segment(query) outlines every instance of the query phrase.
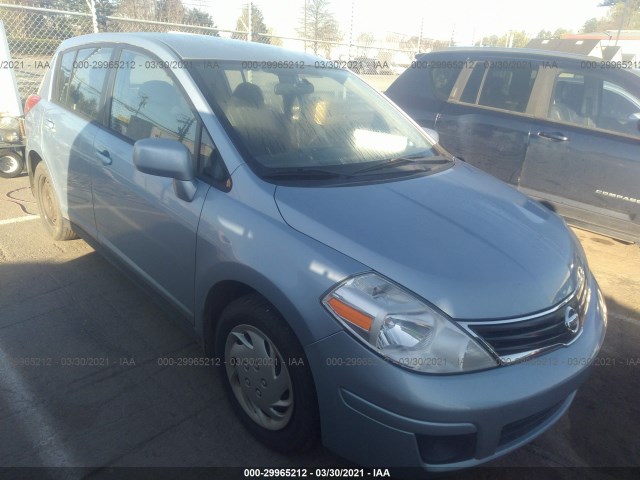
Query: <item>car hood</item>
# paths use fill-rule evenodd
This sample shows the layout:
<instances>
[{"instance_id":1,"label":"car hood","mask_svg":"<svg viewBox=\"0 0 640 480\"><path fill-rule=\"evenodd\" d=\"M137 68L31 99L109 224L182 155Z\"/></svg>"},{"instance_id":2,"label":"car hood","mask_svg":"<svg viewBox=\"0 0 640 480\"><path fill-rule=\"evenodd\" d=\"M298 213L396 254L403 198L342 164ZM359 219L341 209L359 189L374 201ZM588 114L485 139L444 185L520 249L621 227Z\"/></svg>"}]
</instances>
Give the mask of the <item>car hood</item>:
<instances>
[{"instance_id":1,"label":"car hood","mask_svg":"<svg viewBox=\"0 0 640 480\"><path fill-rule=\"evenodd\" d=\"M275 200L285 222L295 229L343 253L412 291L456 319L479 319L516 317L544 310L558 303L576 288L577 264L582 261L575 239L561 219L547 209L503 183L466 164L457 161L453 167L435 174L405 180L363 185L316 188L277 186Z\"/></svg>"}]
</instances>

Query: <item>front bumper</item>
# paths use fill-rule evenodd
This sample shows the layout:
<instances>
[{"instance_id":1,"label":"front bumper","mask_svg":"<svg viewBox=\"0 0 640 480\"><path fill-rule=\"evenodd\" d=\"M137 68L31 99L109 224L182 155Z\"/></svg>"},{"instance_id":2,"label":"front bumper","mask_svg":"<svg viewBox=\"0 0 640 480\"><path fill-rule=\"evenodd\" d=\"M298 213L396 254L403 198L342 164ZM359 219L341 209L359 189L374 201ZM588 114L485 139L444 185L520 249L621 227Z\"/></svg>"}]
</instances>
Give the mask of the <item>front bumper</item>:
<instances>
[{"instance_id":1,"label":"front bumper","mask_svg":"<svg viewBox=\"0 0 640 480\"><path fill-rule=\"evenodd\" d=\"M306 352L314 373L322 422L322 439L326 447L344 457L367 467L417 467L429 471L447 471L475 466L503 455L527 443L553 425L568 409L578 388L589 375L591 361L597 354L604 339L606 327L606 312L595 279L589 279L593 293L581 336L570 346L557 349L526 362L475 373L439 376L414 373L383 360L345 332L340 332L307 347Z\"/></svg>"}]
</instances>

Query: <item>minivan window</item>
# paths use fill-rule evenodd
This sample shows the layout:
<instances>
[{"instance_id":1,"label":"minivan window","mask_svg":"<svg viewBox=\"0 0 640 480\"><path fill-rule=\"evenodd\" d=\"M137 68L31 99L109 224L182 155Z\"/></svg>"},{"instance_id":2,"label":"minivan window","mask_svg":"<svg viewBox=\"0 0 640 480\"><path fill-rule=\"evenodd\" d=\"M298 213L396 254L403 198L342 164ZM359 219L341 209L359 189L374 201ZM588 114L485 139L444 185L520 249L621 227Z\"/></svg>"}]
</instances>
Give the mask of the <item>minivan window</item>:
<instances>
[{"instance_id":1,"label":"minivan window","mask_svg":"<svg viewBox=\"0 0 640 480\"><path fill-rule=\"evenodd\" d=\"M73 73L70 81L69 92L65 103L72 110L83 114L90 119L97 119L104 83L109 70L107 67L113 51L113 48L95 47L79 50L73 64Z\"/></svg>"},{"instance_id":2,"label":"minivan window","mask_svg":"<svg viewBox=\"0 0 640 480\"><path fill-rule=\"evenodd\" d=\"M64 53L60 62L60 67L58 71L57 86L56 85L57 90L53 96L53 100L61 104L66 104L67 98L73 66L76 54L75 50Z\"/></svg>"},{"instance_id":3,"label":"minivan window","mask_svg":"<svg viewBox=\"0 0 640 480\"><path fill-rule=\"evenodd\" d=\"M197 119L191 110L182 93L167 72L157 66L158 63L148 56L137 52L123 50L120 64L125 68L119 68L116 74L109 121L109 127L133 141L151 137L174 139L184 143L193 155L197 128Z\"/></svg>"},{"instance_id":4,"label":"minivan window","mask_svg":"<svg viewBox=\"0 0 640 480\"><path fill-rule=\"evenodd\" d=\"M347 70L323 68L247 68L246 62L216 62L217 68L208 68L208 61L189 61L191 71L209 102L217 108L233 140L250 154L249 160L258 173L268 175L330 176L355 174L368 164L385 163L398 158L411 159L447 155L440 148L431 144L427 138L365 83ZM377 170L376 175L398 175L416 173L417 162L401 163L402 167ZM428 167L423 163L419 170L440 168L448 161L448 157ZM229 78L240 78L245 79L229 92Z\"/></svg>"}]
</instances>

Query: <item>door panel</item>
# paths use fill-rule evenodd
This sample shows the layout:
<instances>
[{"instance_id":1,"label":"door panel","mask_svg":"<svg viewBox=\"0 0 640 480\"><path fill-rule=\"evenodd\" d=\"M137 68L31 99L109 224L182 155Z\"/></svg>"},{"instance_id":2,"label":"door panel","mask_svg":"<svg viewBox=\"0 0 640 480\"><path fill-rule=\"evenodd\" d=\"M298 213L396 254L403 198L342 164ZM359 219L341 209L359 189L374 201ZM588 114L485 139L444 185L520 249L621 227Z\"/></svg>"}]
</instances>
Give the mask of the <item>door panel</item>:
<instances>
[{"instance_id":1,"label":"door panel","mask_svg":"<svg viewBox=\"0 0 640 480\"><path fill-rule=\"evenodd\" d=\"M601 74L561 68L547 73L554 76L553 89L548 100L547 117L534 122L521 179L521 187L525 193L549 200L556 205L560 213L580 224L601 226L614 236L616 231L625 232L640 237L640 133L637 129L637 123L630 120L630 115L640 111L640 99L615 82L606 81Z\"/></svg>"},{"instance_id":2,"label":"door panel","mask_svg":"<svg viewBox=\"0 0 640 480\"><path fill-rule=\"evenodd\" d=\"M132 65L136 67L119 69L114 76L113 91L107 123L109 128L102 128L95 136L93 154L100 167L94 177L93 199L99 241L155 286L186 315L191 317L193 313L196 238L200 214L209 185L197 179L195 197L189 202L179 199L174 192L173 179L145 174L138 171L132 163L133 143L142 138L166 138L181 141L194 155L197 139L198 119L172 75L163 69L144 67L156 64L154 58L135 50L123 50L120 57L125 65Z\"/></svg>"},{"instance_id":3,"label":"door panel","mask_svg":"<svg viewBox=\"0 0 640 480\"><path fill-rule=\"evenodd\" d=\"M532 128L536 132L551 132L563 135L568 140L560 141L542 137L532 133L521 178L521 185L526 193L550 200L559 207L559 213L583 222L599 224L609 228L626 230L632 227L632 223L640 224L640 192L638 182L640 175L640 140L585 128L542 121L537 121Z\"/></svg>"},{"instance_id":4,"label":"door panel","mask_svg":"<svg viewBox=\"0 0 640 480\"><path fill-rule=\"evenodd\" d=\"M493 62L488 60L483 62L476 62L472 69L465 69L464 76L460 77L454 98L444 106L436 124L436 129L440 135L440 143L453 154L506 182L517 185L525 157L532 117L527 113L531 111L530 99L538 72L538 67L530 63L523 65L513 65L509 62Z\"/></svg>"},{"instance_id":5,"label":"door panel","mask_svg":"<svg viewBox=\"0 0 640 480\"><path fill-rule=\"evenodd\" d=\"M161 291L187 315L191 315L193 311L193 297L196 237L200 213L209 185L199 181L195 197L190 203L180 200L174 193L172 179L144 174L136 170L132 162L132 144L119 138L109 131L101 130L95 137L95 151L108 152L111 161L110 165L102 165L94 179L94 204L99 241L105 245Z\"/></svg>"},{"instance_id":6,"label":"door panel","mask_svg":"<svg viewBox=\"0 0 640 480\"><path fill-rule=\"evenodd\" d=\"M525 157L529 134L530 124L530 118L514 115L510 113L491 110L462 104L447 103L437 121L436 129L440 135L440 143L448 151L475 166L506 182L517 185Z\"/></svg>"}]
</instances>

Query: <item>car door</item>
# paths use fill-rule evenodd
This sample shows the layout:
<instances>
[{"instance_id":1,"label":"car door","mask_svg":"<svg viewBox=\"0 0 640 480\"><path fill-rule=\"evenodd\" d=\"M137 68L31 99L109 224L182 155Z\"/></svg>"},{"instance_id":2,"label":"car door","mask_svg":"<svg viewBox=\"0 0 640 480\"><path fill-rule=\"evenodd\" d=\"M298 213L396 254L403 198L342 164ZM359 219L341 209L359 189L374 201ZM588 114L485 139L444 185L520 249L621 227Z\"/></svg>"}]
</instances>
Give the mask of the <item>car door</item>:
<instances>
[{"instance_id":1,"label":"car door","mask_svg":"<svg viewBox=\"0 0 640 480\"><path fill-rule=\"evenodd\" d=\"M76 50L70 50L62 53L56 70L57 74L50 102L46 102L46 108L43 117L43 152L58 191L62 194L63 209L65 201L68 217L72 223L79 226L94 237L96 232L92 200L91 181L92 172L98 165L93 153L93 140L98 130L97 121L102 114L103 92L108 69L103 67L110 59L114 51L113 47L103 46L93 46Z\"/></svg>"},{"instance_id":2,"label":"car door","mask_svg":"<svg viewBox=\"0 0 640 480\"><path fill-rule=\"evenodd\" d=\"M463 71L454 88L450 99L443 107L437 118L436 126L442 146L453 154L502 180L517 185L525 157L532 117L530 100L539 67L531 62L512 62L497 60L475 61Z\"/></svg>"},{"instance_id":3,"label":"car door","mask_svg":"<svg viewBox=\"0 0 640 480\"><path fill-rule=\"evenodd\" d=\"M640 90L637 83L626 79L634 74L621 71L595 71L568 64L543 72L548 77L544 82L548 87L547 95L540 101L539 119L534 122L521 179L521 190L536 198L542 198L552 202L560 213L579 225L594 225L604 233L623 238L640 238L640 133L638 121L640 117Z\"/></svg>"},{"instance_id":4,"label":"car door","mask_svg":"<svg viewBox=\"0 0 640 480\"><path fill-rule=\"evenodd\" d=\"M193 315L196 237L200 213L210 185L196 178L197 189L192 201L181 200L175 193L172 179L140 173L134 166L132 160L133 145L136 140L152 137L159 137L179 140L191 151L194 162L201 129L199 120L174 75L151 55L134 49L123 49L120 55L119 69L113 73L113 93L109 104L106 125L97 133L94 143L94 154L101 166L94 178L93 199L99 241L151 284L188 317Z\"/></svg>"}]
</instances>

